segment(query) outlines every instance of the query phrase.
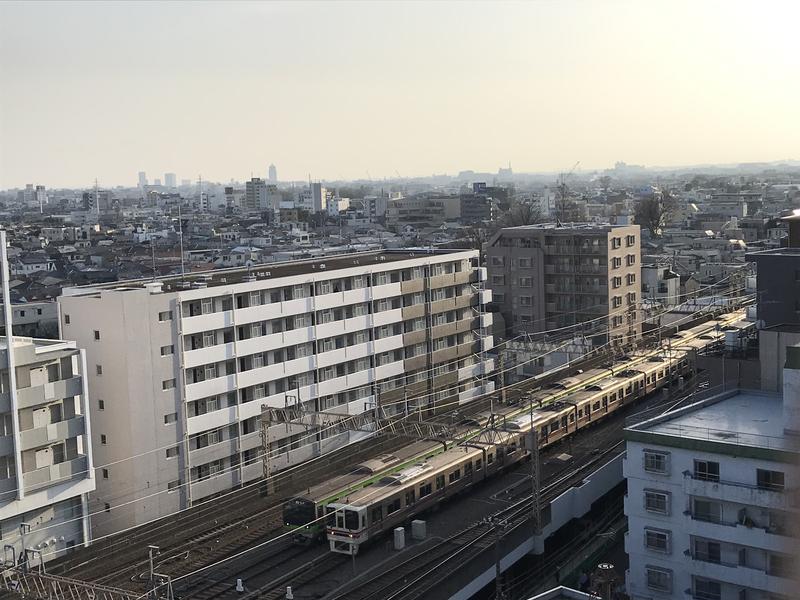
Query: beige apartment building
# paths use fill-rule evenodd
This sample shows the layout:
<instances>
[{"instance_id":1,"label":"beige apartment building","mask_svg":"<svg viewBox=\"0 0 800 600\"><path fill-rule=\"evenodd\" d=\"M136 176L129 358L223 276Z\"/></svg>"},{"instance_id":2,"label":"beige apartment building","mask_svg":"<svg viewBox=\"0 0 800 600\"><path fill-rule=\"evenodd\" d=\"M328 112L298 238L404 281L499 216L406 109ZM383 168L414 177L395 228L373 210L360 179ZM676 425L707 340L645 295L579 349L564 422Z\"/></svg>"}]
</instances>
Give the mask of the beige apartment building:
<instances>
[{"instance_id":1,"label":"beige apartment building","mask_svg":"<svg viewBox=\"0 0 800 600\"><path fill-rule=\"evenodd\" d=\"M86 348L96 464L109 464L91 497L93 507L102 509L92 522L94 534L104 534L154 519L262 478L261 404L281 408L299 401L307 411L352 414L374 410L376 403L398 413L414 407L434 408L445 402L462 403L494 388L485 378L495 367L486 353L493 347L491 315L485 310L491 298L476 251L398 252L386 251L213 271L206 274L68 288L59 300L63 335ZM275 471L295 465L367 435L353 432L330 435L324 430L283 424L270 427L270 468Z\"/></svg>"},{"instance_id":2,"label":"beige apartment building","mask_svg":"<svg viewBox=\"0 0 800 600\"><path fill-rule=\"evenodd\" d=\"M571 333L589 336L596 345L612 341L627 343L641 336L642 313L638 305L641 299L640 229L638 225L623 226L587 224L539 224L501 229L488 243L486 253L490 287L493 293L493 301L500 309L510 335L548 332L562 338Z\"/></svg>"}]
</instances>

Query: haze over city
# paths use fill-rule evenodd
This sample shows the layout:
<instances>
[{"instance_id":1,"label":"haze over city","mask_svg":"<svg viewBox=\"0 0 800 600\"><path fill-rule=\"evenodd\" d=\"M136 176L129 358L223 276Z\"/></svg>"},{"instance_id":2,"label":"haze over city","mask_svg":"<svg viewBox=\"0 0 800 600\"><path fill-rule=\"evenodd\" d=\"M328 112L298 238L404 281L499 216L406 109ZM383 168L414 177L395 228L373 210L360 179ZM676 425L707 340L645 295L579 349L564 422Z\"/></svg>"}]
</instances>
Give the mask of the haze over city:
<instances>
[{"instance_id":1,"label":"haze over city","mask_svg":"<svg viewBox=\"0 0 800 600\"><path fill-rule=\"evenodd\" d=\"M278 163L282 180L407 177L471 169L491 172L510 163L516 172L565 170L580 159L582 168L609 168L617 159L650 166L769 161L798 157L800 68L796 29L800 10L794 2L300 3L5 2L0 9L0 188L21 187L33 180L54 187L133 184L136 171L171 172L218 181L264 175L268 162Z\"/></svg>"}]
</instances>

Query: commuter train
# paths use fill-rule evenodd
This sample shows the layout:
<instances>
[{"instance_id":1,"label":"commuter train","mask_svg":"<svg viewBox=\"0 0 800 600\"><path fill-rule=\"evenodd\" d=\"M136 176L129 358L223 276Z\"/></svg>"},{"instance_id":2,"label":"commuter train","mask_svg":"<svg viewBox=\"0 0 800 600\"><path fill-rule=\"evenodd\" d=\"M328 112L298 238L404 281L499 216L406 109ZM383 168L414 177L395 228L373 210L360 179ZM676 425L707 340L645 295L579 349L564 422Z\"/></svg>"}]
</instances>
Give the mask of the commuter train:
<instances>
[{"instance_id":1,"label":"commuter train","mask_svg":"<svg viewBox=\"0 0 800 600\"><path fill-rule=\"evenodd\" d=\"M449 443L428 441L412 443L392 455L385 455L359 465L351 472L310 488L306 494L288 500L284 505L284 526L294 531L296 541L320 540L326 532L332 552L356 554L360 545L397 526L424 511L507 468L528 456L532 428L536 428L540 447L551 445L581 429L590 426L623 407L687 374L691 368L690 354L723 339L719 321L712 321L673 334L670 349L652 351L639 357L627 357L603 368L592 369L564 379L528 394L518 406L504 406L493 415L481 415L463 421L457 439ZM494 418L494 434L489 441L478 433L488 425L490 416Z\"/></svg>"}]
</instances>

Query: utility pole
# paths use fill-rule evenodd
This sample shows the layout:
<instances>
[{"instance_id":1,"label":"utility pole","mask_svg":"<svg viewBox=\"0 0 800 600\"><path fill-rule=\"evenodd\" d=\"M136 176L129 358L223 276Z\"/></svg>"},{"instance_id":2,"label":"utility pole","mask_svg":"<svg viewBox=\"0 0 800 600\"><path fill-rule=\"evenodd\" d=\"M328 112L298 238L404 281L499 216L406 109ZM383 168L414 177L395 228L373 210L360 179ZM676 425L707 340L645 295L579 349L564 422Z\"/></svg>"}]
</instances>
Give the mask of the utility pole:
<instances>
[{"instance_id":1,"label":"utility pole","mask_svg":"<svg viewBox=\"0 0 800 600\"><path fill-rule=\"evenodd\" d=\"M264 496L268 495L269 491L269 480L271 468L270 461L270 448L269 431L271 423L271 414L266 404L262 404L261 409L261 421L262 453L262 461L264 485Z\"/></svg>"},{"instance_id":2,"label":"utility pole","mask_svg":"<svg viewBox=\"0 0 800 600\"><path fill-rule=\"evenodd\" d=\"M156 589L157 585L155 575L154 557L159 553L159 547L154 545L148 545L149 580L151 590L150 594L153 600L158 600L158 593Z\"/></svg>"},{"instance_id":3,"label":"utility pole","mask_svg":"<svg viewBox=\"0 0 800 600\"><path fill-rule=\"evenodd\" d=\"M501 395L501 401L503 405L507 405L507 391L505 383L504 366L505 368L505 357L504 352L502 349L499 354L499 366L500 370L499 375L499 379ZM491 402L491 395L490 400Z\"/></svg>"},{"instance_id":4,"label":"utility pole","mask_svg":"<svg viewBox=\"0 0 800 600\"><path fill-rule=\"evenodd\" d=\"M506 526L506 522L496 518L492 518L491 524L492 522L495 540L495 591L494 600L507 600L507 597L503 588L501 564L501 553L500 542L502 538L502 529Z\"/></svg>"},{"instance_id":5,"label":"utility pole","mask_svg":"<svg viewBox=\"0 0 800 600\"><path fill-rule=\"evenodd\" d=\"M541 488L540 479L540 458L539 451L538 432L533 422L533 402L531 401L529 406L531 426L531 473L532 495L532 504L533 536L541 535L541 503L540 492Z\"/></svg>"}]
</instances>

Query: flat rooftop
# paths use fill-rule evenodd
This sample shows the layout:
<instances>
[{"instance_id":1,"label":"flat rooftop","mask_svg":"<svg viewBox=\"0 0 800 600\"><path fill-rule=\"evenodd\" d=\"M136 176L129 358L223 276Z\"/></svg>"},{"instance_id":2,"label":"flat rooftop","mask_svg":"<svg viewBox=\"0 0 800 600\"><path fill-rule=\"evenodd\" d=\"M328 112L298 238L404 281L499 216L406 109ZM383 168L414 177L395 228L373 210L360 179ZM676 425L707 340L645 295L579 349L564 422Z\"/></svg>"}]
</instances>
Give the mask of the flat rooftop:
<instances>
[{"instance_id":1,"label":"flat rooftop","mask_svg":"<svg viewBox=\"0 0 800 600\"><path fill-rule=\"evenodd\" d=\"M800 451L800 438L784 434L783 402L780 394L743 390L723 394L678 410L643 422L628 428L629 431L636 431L684 439L709 441L739 446L794 451Z\"/></svg>"},{"instance_id":2,"label":"flat rooftop","mask_svg":"<svg viewBox=\"0 0 800 600\"><path fill-rule=\"evenodd\" d=\"M235 284L248 281L253 277L260 279L274 279L311 273L336 271L361 265L389 264L412 259L468 252L464 249L419 248L415 249L370 251L286 261L280 261L256 264L250 267L239 267L224 269L215 269L198 272L187 271L184 276L174 275L78 286L73 287L73 295L80 295L83 288L88 292L95 290L137 289L153 283L162 283L164 291L177 291L191 288L191 283L202 283L206 287Z\"/></svg>"},{"instance_id":3,"label":"flat rooftop","mask_svg":"<svg viewBox=\"0 0 800 600\"><path fill-rule=\"evenodd\" d=\"M544 230L556 233L560 232L567 233L574 231L591 231L606 232L616 228L631 227L634 225L621 225L606 223L574 222L576 223L541 223L504 228L500 231L540 231Z\"/></svg>"},{"instance_id":4,"label":"flat rooftop","mask_svg":"<svg viewBox=\"0 0 800 600\"><path fill-rule=\"evenodd\" d=\"M762 257L769 257L774 256L792 258L800 258L800 248L794 247L785 247L783 248L776 248L763 250L752 252L748 252L745 256L748 261L756 260Z\"/></svg>"}]
</instances>

